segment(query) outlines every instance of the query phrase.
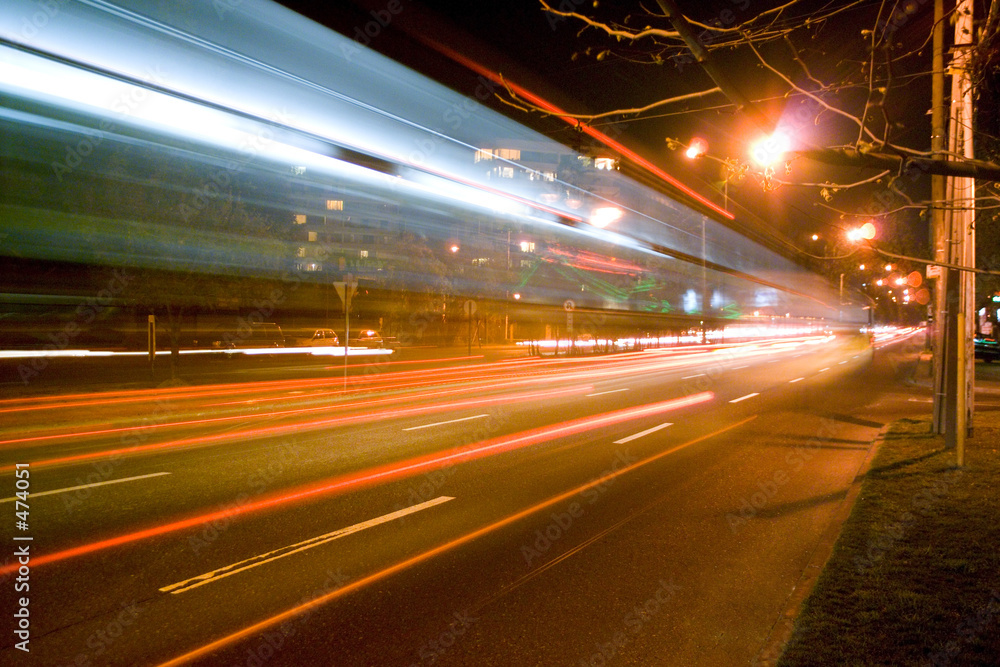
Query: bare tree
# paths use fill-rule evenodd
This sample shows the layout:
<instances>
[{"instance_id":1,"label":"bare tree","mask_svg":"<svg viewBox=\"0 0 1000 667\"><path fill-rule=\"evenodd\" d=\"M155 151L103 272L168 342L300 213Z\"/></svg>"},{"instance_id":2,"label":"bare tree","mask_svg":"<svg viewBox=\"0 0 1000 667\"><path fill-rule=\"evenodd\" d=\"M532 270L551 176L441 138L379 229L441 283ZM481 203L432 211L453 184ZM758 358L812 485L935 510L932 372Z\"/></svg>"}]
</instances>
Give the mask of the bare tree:
<instances>
[{"instance_id":1,"label":"bare tree","mask_svg":"<svg viewBox=\"0 0 1000 667\"><path fill-rule=\"evenodd\" d=\"M841 2L821 4L793 0L757 12L748 0L705 4L683 14L674 0L659 0L628 13L615 6L539 0L542 10L558 21L578 24L580 35L593 43L573 56L601 61L616 59L677 71L680 93L636 101L627 107L566 114L585 124L611 119L636 121L659 114L667 105L683 105L689 114L718 113L720 105L739 112L762 132L784 131L792 135L792 147L777 165L759 166L739 156L719 155L727 185L743 179L769 190L787 186L815 190L814 209L833 223L846 227L861 218L923 217L930 207L953 206L965 203L934 201L923 183L928 175L964 176L979 179L975 208L984 212L1000 205L996 184L1000 179L1000 164L994 161L997 104L992 96L1000 55L998 0L978 15L988 17L977 24L973 76L983 87L977 124L977 158L932 154L925 111L930 107L929 84L931 73L931 38L935 23L931 2ZM508 89L506 100L536 114L550 113ZM827 165L819 180L809 160ZM895 245L890 252L897 257L915 253ZM672 147L687 148L687 138L673 138ZM763 98L752 95L760 90L781 91ZM754 86L745 85L751 72Z\"/></svg>"}]
</instances>

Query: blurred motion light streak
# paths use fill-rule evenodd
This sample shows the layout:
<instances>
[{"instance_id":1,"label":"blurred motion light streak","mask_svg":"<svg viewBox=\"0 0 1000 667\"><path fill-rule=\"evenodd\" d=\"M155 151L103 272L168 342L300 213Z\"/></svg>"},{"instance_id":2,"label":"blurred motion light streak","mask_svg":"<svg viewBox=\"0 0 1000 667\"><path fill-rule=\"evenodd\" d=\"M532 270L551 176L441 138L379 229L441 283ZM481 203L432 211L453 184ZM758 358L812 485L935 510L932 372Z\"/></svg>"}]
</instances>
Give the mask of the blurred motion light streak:
<instances>
[{"instance_id":1,"label":"blurred motion light streak","mask_svg":"<svg viewBox=\"0 0 1000 667\"><path fill-rule=\"evenodd\" d=\"M344 585L331 592L294 607L204 645L163 663L158 667L178 667L266 630L381 580L438 556L518 521L535 513L572 498L589 489L598 487L676 452L732 430L754 420L754 416L685 442L543 501L396 564Z\"/></svg>"},{"instance_id":2,"label":"blurred motion light streak","mask_svg":"<svg viewBox=\"0 0 1000 667\"><path fill-rule=\"evenodd\" d=\"M254 502L167 523L57 552L32 557L32 564L37 567L197 526L214 521L273 508L292 502L341 493L439 469L443 467L515 450L631 420L672 411L711 401L715 397L713 392L703 392L684 397L578 419L551 426L543 427L508 436L502 436L461 447L350 473L317 484L305 486L285 493L271 495ZM0 566L0 576L17 570L18 564Z\"/></svg>"}]
</instances>

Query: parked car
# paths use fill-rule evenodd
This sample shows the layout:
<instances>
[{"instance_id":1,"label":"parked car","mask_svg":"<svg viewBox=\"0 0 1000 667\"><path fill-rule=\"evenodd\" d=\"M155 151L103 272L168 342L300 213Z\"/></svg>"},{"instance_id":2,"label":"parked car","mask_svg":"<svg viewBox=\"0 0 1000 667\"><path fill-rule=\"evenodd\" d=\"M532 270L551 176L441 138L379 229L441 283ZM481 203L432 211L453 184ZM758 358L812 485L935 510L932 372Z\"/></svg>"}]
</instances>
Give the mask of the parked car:
<instances>
[{"instance_id":1,"label":"parked car","mask_svg":"<svg viewBox=\"0 0 1000 667\"><path fill-rule=\"evenodd\" d=\"M977 335L974 339L974 350L976 359L982 359L985 363L990 363L994 361L1000 360L1000 343L995 339Z\"/></svg>"},{"instance_id":2,"label":"parked car","mask_svg":"<svg viewBox=\"0 0 1000 667\"><path fill-rule=\"evenodd\" d=\"M370 329L363 329L356 334L352 334L350 338L350 345L353 346L371 348L382 348L384 345L384 340L378 331Z\"/></svg>"},{"instance_id":3,"label":"parked car","mask_svg":"<svg viewBox=\"0 0 1000 667\"><path fill-rule=\"evenodd\" d=\"M311 336L298 339L298 345L316 347L339 346L339 338L335 331L331 329L316 329Z\"/></svg>"},{"instance_id":4,"label":"parked car","mask_svg":"<svg viewBox=\"0 0 1000 667\"><path fill-rule=\"evenodd\" d=\"M244 323L239 327L229 330L217 331L212 344L214 348L229 349L266 348L271 347L276 348L285 347L285 339L280 327L274 323L262 323L251 325Z\"/></svg>"}]
</instances>

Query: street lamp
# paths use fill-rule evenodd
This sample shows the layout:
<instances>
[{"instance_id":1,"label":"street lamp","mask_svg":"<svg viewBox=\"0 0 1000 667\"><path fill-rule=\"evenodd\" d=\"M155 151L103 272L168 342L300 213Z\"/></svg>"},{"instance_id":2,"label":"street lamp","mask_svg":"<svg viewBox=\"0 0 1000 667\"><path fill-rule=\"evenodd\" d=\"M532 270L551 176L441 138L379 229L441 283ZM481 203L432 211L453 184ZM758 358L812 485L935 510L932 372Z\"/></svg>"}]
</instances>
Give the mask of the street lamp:
<instances>
[{"instance_id":1,"label":"street lamp","mask_svg":"<svg viewBox=\"0 0 1000 667\"><path fill-rule=\"evenodd\" d=\"M685 151L685 156L690 159L695 159L707 153L708 145L706 141L698 137L693 137Z\"/></svg>"},{"instance_id":2,"label":"street lamp","mask_svg":"<svg viewBox=\"0 0 1000 667\"><path fill-rule=\"evenodd\" d=\"M788 152L791 146L790 138L784 132L778 131L773 134L758 141L751 148L751 157L760 165L764 167L769 167L781 160L784 154Z\"/></svg>"},{"instance_id":3,"label":"street lamp","mask_svg":"<svg viewBox=\"0 0 1000 667\"><path fill-rule=\"evenodd\" d=\"M868 222L858 228L852 229L847 232L847 236L848 240L855 243L863 240L870 240L874 238L877 230L874 224L870 222Z\"/></svg>"}]
</instances>

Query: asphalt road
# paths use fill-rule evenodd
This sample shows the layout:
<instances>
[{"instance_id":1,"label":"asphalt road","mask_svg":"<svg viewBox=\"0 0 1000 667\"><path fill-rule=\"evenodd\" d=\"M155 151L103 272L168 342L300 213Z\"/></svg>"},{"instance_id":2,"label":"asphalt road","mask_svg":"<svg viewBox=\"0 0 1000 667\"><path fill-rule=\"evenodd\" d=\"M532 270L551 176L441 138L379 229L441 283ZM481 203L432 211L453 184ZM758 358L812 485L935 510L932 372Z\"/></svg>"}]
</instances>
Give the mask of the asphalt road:
<instances>
[{"instance_id":1,"label":"asphalt road","mask_svg":"<svg viewBox=\"0 0 1000 667\"><path fill-rule=\"evenodd\" d=\"M921 338L917 336L873 350L857 339L823 339L707 349L661 350L587 358L525 359L433 369L418 367L349 377L293 379L2 400L0 506L10 512L2 574L5 599L29 598L28 653L16 649L23 636L5 632L0 662L18 665L465 665L750 665L766 641L881 427L897 417L927 413L927 392L909 382ZM30 472L29 513L23 530L16 525L16 465ZM30 574L19 573L14 551L28 545Z\"/></svg>"}]
</instances>

